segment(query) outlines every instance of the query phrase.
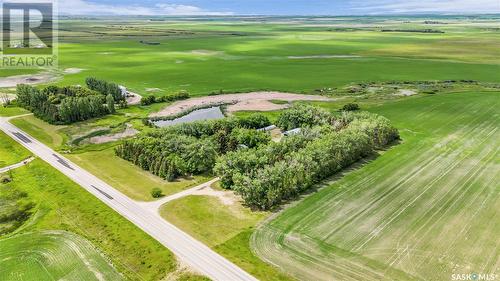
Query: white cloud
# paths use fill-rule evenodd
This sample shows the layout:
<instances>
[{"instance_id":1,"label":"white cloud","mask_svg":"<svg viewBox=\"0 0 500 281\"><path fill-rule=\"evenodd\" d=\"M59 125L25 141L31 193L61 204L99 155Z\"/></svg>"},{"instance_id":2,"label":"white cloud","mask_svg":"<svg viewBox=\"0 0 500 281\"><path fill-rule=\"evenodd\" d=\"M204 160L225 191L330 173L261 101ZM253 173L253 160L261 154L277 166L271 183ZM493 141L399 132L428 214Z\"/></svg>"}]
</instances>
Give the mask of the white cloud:
<instances>
[{"instance_id":1,"label":"white cloud","mask_svg":"<svg viewBox=\"0 0 500 281\"><path fill-rule=\"evenodd\" d=\"M500 13L500 0L405 0L391 0L367 1L358 0L350 2L353 6L352 10L369 14L398 13Z\"/></svg>"},{"instance_id":2,"label":"white cloud","mask_svg":"<svg viewBox=\"0 0 500 281\"><path fill-rule=\"evenodd\" d=\"M154 7L150 7L138 5L115 5L101 4L83 0L64 0L59 2L59 13L65 15L144 15L148 16L159 15L227 15L232 14L227 12L221 12L205 10L199 7L194 6L165 3L157 3Z\"/></svg>"}]
</instances>

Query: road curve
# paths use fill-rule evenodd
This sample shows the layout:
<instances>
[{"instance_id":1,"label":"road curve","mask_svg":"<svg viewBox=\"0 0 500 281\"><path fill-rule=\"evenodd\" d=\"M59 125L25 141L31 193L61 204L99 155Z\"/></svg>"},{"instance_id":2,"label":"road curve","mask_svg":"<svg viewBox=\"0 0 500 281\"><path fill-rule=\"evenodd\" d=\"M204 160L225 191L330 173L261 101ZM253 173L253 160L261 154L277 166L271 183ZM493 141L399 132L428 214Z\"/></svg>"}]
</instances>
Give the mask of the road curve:
<instances>
[{"instance_id":1,"label":"road curve","mask_svg":"<svg viewBox=\"0 0 500 281\"><path fill-rule=\"evenodd\" d=\"M196 270L214 280L229 281L256 281L257 279L241 269L206 246L163 219L157 214L148 211L120 192L80 167L8 122L9 118L0 118L0 129L40 158L58 170L133 223L169 249L181 260Z\"/></svg>"}]
</instances>

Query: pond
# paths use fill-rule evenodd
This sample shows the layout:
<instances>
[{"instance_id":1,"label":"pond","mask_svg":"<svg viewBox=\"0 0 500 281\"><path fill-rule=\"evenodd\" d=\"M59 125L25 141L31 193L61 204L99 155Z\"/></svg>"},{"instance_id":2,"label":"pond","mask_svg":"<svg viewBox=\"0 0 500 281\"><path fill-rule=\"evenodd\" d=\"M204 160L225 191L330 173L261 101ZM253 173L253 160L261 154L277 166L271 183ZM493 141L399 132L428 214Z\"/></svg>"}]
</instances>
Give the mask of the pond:
<instances>
[{"instance_id":1,"label":"pond","mask_svg":"<svg viewBox=\"0 0 500 281\"><path fill-rule=\"evenodd\" d=\"M199 109L181 117L171 120L162 120L153 122L153 124L159 127L166 127L178 124L187 123L197 121L215 119L221 119L225 117L220 107L210 107L212 108Z\"/></svg>"}]
</instances>

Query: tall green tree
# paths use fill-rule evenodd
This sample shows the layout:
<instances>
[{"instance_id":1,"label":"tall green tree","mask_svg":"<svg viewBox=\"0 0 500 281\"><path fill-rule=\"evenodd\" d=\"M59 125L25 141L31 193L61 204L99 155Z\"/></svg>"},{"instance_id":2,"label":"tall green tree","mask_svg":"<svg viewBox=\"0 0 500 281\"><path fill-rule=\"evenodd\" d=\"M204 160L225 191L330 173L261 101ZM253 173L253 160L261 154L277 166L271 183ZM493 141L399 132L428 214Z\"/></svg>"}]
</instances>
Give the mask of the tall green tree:
<instances>
[{"instance_id":1,"label":"tall green tree","mask_svg":"<svg viewBox=\"0 0 500 281\"><path fill-rule=\"evenodd\" d=\"M115 100L112 94L108 94L106 97L106 101L108 110L111 114L114 114L116 112L115 105Z\"/></svg>"}]
</instances>

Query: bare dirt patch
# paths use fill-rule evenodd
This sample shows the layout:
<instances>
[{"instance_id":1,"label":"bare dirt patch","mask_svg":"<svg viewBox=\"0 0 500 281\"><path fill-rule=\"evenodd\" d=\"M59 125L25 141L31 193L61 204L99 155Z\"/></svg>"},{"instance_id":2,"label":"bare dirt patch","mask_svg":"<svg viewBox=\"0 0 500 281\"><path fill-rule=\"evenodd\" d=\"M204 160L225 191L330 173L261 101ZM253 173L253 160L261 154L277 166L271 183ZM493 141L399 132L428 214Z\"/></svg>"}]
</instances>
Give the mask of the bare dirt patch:
<instances>
[{"instance_id":1,"label":"bare dirt patch","mask_svg":"<svg viewBox=\"0 0 500 281\"><path fill-rule=\"evenodd\" d=\"M193 50L189 52L192 54L206 56L219 55L224 53L220 51L206 50Z\"/></svg>"},{"instance_id":2,"label":"bare dirt patch","mask_svg":"<svg viewBox=\"0 0 500 281\"><path fill-rule=\"evenodd\" d=\"M141 100L142 100L142 96L139 95L139 94L131 92L128 92L127 95L126 100L128 105L136 105L140 104Z\"/></svg>"},{"instance_id":3,"label":"bare dirt patch","mask_svg":"<svg viewBox=\"0 0 500 281\"><path fill-rule=\"evenodd\" d=\"M159 112L151 114L151 117L159 117L175 115L186 111L194 107L206 105L226 103L234 103L227 108L228 112L247 111L270 111L283 109L288 107L288 104L277 104L270 102L273 100L281 100L290 102L297 101L303 101L307 100L312 101L331 101L332 99L323 96L315 95L305 95L289 93L275 92L250 92L252 93L222 95L193 98L177 102L163 109Z\"/></svg>"},{"instance_id":4,"label":"bare dirt patch","mask_svg":"<svg viewBox=\"0 0 500 281\"><path fill-rule=\"evenodd\" d=\"M81 72L86 69L74 68L68 68L64 70L64 74L76 74Z\"/></svg>"},{"instance_id":5,"label":"bare dirt patch","mask_svg":"<svg viewBox=\"0 0 500 281\"><path fill-rule=\"evenodd\" d=\"M233 192L229 191L222 191L216 190L209 186L207 186L203 188L194 192L192 195L205 196L210 196L218 198L222 204L230 206L235 204L240 201L239 200L239 199Z\"/></svg>"},{"instance_id":6,"label":"bare dirt patch","mask_svg":"<svg viewBox=\"0 0 500 281\"><path fill-rule=\"evenodd\" d=\"M395 95L400 96L412 96L418 94L415 90L407 89L400 89L400 91L399 89Z\"/></svg>"},{"instance_id":7,"label":"bare dirt patch","mask_svg":"<svg viewBox=\"0 0 500 281\"><path fill-rule=\"evenodd\" d=\"M96 136L89 139L89 142L93 144L99 144L117 141L124 138L131 137L137 134L139 131L133 128L131 124L127 124L126 128L123 132L119 133L100 136Z\"/></svg>"},{"instance_id":8,"label":"bare dirt patch","mask_svg":"<svg viewBox=\"0 0 500 281\"><path fill-rule=\"evenodd\" d=\"M339 58L361 58L361 56L355 55L312 55L308 56L288 56L289 59L322 59Z\"/></svg>"},{"instance_id":9,"label":"bare dirt patch","mask_svg":"<svg viewBox=\"0 0 500 281\"><path fill-rule=\"evenodd\" d=\"M163 90L159 88L146 88L146 90L145 88L146 92L158 92Z\"/></svg>"},{"instance_id":10,"label":"bare dirt patch","mask_svg":"<svg viewBox=\"0 0 500 281\"><path fill-rule=\"evenodd\" d=\"M11 88L15 87L19 84L27 84L32 85L51 82L55 81L59 78L56 74L52 73L46 72L42 73L27 75L20 75L5 77L0 77L0 88Z\"/></svg>"}]
</instances>

